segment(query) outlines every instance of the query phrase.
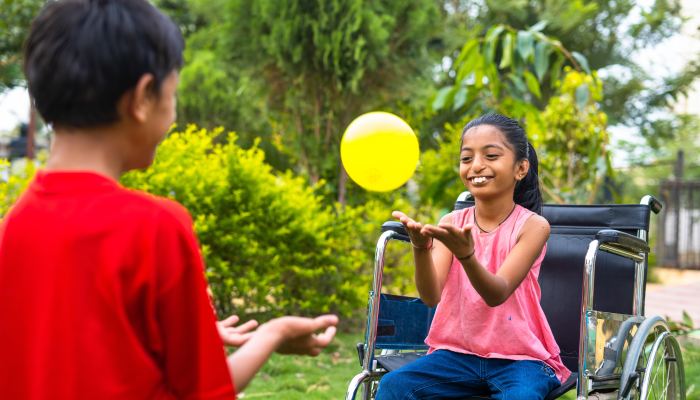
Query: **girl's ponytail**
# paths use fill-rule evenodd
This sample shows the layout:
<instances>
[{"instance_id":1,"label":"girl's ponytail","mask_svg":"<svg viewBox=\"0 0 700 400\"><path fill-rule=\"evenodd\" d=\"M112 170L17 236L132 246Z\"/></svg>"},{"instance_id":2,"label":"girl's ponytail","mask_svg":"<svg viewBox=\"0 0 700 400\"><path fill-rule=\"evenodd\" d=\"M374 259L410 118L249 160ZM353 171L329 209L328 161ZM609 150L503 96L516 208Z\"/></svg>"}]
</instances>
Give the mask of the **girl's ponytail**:
<instances>
[{"instance_id":1,"label":"girl's ponytail","mask_svg":"<svg viewBox=\"0 0 700 400\"><path fill-rule=\"evenodd\" d=\"M533 146L528 140L524 130L517 121L499 114L486 114L469 122L463 131L460 146L467 132L471 129L481 125L490 125L495 127L502 132L506 140L514 152L516 161L527 159L530 165L529 170L525 177L516 184L514 195L514 202L529 210L541 215L543 202L540 190L539 169L537 154Z\"/></svg>"},{"instance_id":2,"label":"girl's ponytail","mask_svg":"<svg viewBox=\"0 0 700 400\"><path fill-rule=\"evenodd\" d=\"M529 161L530 166L527 174L521 181L517 182L514 193L514 202L540 215L542 211L542 197L539 184L538 167L538 160L536 152L532 144L527 141L527 152L526 157Z\"/></svg>"}]
</instances>

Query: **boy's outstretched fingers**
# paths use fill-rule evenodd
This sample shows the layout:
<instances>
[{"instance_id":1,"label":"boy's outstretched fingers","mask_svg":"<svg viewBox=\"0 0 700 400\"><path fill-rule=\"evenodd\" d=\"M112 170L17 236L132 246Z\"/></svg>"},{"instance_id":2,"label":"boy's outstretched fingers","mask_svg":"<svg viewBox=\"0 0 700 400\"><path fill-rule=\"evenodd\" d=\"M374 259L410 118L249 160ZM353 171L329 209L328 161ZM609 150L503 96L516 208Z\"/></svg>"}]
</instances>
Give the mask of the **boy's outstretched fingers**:
<instances>
[{"instance_id":1,"label":"boy's outstretched fingers","mask_svg":"<svg viewBox=\"0 0 700 400\"><path fill-rule=\"evenodd\" d=\"M317 356L326 347L330 344L336 332L335 326L338 322L338 317L334 315L324 315L312 319L299 317L282 317L269 322L278 325L283 334L282 340L276 350L279 354L295 354ZM320 330L326 330L318 336L314 333Z\"/></svg>"},{"instance_id":2,"label":"boy's outstretched fingers","mask_svg":"<svg viewBox=\"0 0 700 400\"><path fill-rule=\"evenodd\" d=\"M239 321L239 317L235 315L232 315L223 320L215 322L221 339L224 344L230 346L239 347L246 343L252 336L255 333L250 331L258 326L258 322L254 320L251 320L237 327L233 326Z\"/></svg>"}]
</instances>

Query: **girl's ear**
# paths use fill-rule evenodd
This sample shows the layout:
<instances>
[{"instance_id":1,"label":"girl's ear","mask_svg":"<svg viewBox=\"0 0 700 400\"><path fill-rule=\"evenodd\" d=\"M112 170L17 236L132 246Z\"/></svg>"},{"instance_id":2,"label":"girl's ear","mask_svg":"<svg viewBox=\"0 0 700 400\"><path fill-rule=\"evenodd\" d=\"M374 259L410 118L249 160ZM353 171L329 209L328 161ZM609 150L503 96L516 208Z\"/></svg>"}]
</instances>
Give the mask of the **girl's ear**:
<instances>
[{"instance_id":1,"label":"girl's ear","mask_svg":"<svg viewBox=\"0 0 700 400\"><path fill-rule=\"evenodd\" d=\"M530 163L529 160L525 159L517 163L517 167L515 173L515 179L519 181L525 178L529 170Z\"/></svg>"}]
</instances>

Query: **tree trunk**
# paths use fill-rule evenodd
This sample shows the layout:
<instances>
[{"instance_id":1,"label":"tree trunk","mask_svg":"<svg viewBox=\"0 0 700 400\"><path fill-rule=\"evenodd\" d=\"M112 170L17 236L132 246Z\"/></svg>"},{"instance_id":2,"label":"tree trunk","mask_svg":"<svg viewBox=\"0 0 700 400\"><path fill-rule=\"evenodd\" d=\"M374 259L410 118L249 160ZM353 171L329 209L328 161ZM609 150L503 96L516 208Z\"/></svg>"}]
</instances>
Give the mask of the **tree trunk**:
<instances>
[{"instance_id":1,"label":"tree trunk","mask_svg":"<svg viewBox=\"0 0 700 400\"><path fill-rule=\"evenodd\" d=\"M348 176L341 159L340 162L340 172L338 188L338 201L340 204L341 208L344 208L346 204L346 189Z\"/></svg>"},{"instance_id":2,"label":"tree trunk","mask_svg":"<svg viewBox=\"0 0 700 400\"><path fill-rule=\"evenodd\" d=\"M33 106L33 102L30 96L30 113L29 124L27 130L26 158L33 159L34 157L34 141L36 120L35 115L35 109Z\"/></svg>"},{"instance_id":3,"label":"tree trunk","mask_svg":"<svg viewBox=\"0 0 700 400\"><path fill-rule=\"evenodd\" d=\"M338 202L340 203L341 209L345 207L347 201L346 196L346 191L348 175L345 169L341 158L339 157L340 168L340 172L338 182ZM341 123L341 127L347 128L351 121L351 111L349 111L353 108L346 104L346 109L340 121Z\"/></svg>"}]
</instances>

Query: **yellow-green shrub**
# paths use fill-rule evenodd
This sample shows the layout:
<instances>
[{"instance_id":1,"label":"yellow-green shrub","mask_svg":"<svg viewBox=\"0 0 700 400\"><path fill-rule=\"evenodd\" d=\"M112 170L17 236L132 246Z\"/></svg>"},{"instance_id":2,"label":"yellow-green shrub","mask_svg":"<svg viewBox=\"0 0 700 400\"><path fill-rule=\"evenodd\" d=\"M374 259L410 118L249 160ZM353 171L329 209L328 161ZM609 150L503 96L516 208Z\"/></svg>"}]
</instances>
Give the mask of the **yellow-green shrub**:
<instances>
[{"instance_id":1,"label":"yellow-green shrub","mask_svg":"<svg viewBox=\"0 0 700 400\"><path fill-rule=\"evenodd\" d=\"M364 304L368 284L367 261L372 252L362 243L372 225L364 222L361 209L347 209L340 214L324 205L302 178L295 177L290 173L280 176L273 175L269 166L265 164L263 152L255 147L246 151L235 144L236 134L230 133L227 144L213 144L212 139L221 133L221 128L210 132L190 126L185 132L171 134L160 146L153 166L146 170L130 172L121 179L124 185L176 200L185 206L193 216L195 229L200 241L206 264L206 273L212 289L217 310L221 315L231 313L276 315L285 313L302 314L317 314L323 312L338 312L347 315Z\"/></svg>"},{"instance_id":2,"label":"yellow-green shrub","mask_svg":"<svg viewBox=\"0 0 700 400\"><path fill-rule=\"evenodd\" d=\"M220 315L239 314L245 319L252 316L263 317L284 314L312 314L336 312L346 316L364 307L371 276L371 260L374 242L379 235L378 224L367 222L364 208L346 208L340 213L324 205L304 180L289 173L276 177L264 160L264 153L255 147L245 150L235 144L236 134L230 133L228 144L215 144L212 140L221 133L222 128L209 132L191 126L184 132L173 132L159 147L154 164L147 170L130 172L122 177L122 185L174 199L184 205L192 215L206 264L206 274L213 292L216 309ZM10 180L0 182L0 215L4 215L33 177L37 167L31 162L16 164L12 171L6 160L0 160L0 168ZM376 206L373 212L389 216L390 210Z\"/></svg>"},{"instance_id":3,"label":"yellow-green shrub","mask_svg":"<svg viewBox=\"0 0 700 400\"><path fill-rule=\"evenodd\" d=\"M34 163L27 160L23 160L12 165L6 159L0 159L0 174L5 175L0 178L0 218L6 214L11 206L17 199L27 186L34 175L36 171L37 167Z\"/></svg>"}]
</instances>

